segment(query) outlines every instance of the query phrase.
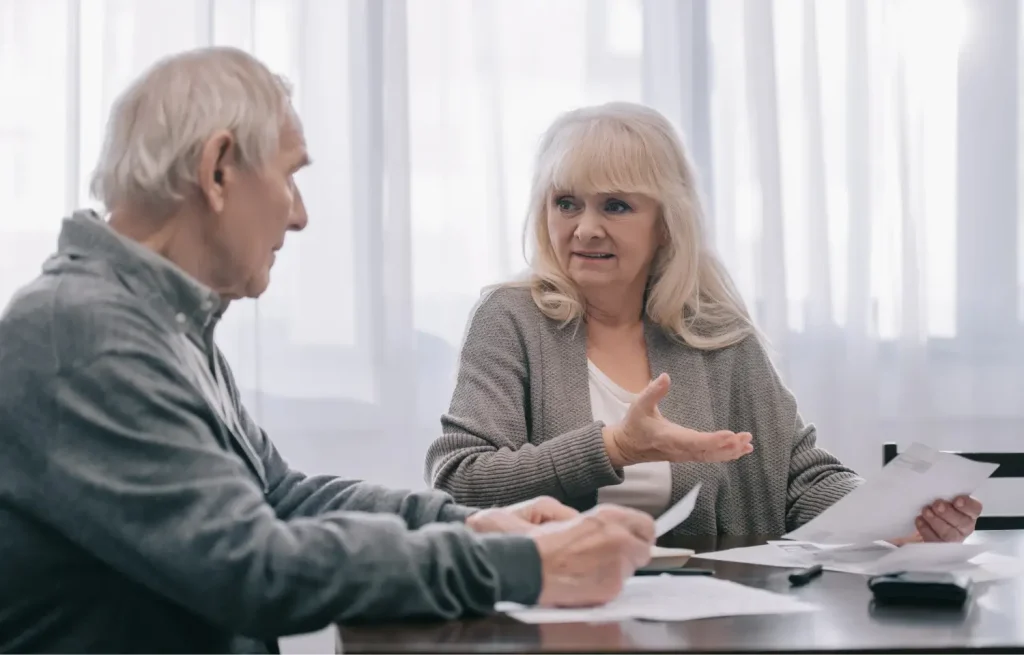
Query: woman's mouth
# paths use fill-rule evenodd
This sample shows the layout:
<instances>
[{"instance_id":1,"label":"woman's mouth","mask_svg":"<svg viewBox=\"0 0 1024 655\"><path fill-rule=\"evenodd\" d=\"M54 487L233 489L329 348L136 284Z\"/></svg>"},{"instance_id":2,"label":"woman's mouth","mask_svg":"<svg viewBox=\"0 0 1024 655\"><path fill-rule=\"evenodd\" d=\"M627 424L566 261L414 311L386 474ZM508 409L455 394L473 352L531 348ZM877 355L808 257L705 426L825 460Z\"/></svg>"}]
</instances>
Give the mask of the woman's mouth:
<instances>
[{"instance_id":1,"label":"woman's mouth","mask_svg":"<svg viewBox=\"0 0 1024 655\"><path fill-rule=\"evenodd\" d=\"M615 256L611 253L599 252L593 251L595 252L573 252L572 255L590 260L606 260L611 259Z\"/></svg>"}]
</instances>

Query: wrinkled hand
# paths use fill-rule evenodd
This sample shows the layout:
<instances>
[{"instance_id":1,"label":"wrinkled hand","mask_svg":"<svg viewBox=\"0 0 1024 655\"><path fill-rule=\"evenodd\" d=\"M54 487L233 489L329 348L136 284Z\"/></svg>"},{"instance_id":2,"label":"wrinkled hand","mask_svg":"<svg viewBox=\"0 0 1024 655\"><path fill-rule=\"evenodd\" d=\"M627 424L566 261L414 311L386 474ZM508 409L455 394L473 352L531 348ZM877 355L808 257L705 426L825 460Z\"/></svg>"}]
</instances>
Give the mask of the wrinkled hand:
<instances>
[{"instance_id":1,"label":"wrinkled hand","mask_svg":"<svg viewBox=\"0 0 1024 655\"><path fill-rule=\"evenodd\" d=\"M625 580L632 576L636 569L649 563L655 538L654 520L648 515L638 511L612 505L600 505L566 522L551 522L536 528L531 534L537 545L542 564L542 591L537 604L551 607L590 606L606 603L615 598L622 590Z\"/></svg>"},{"instance_id":2,"label":"wrinkled hand","mask_svg":"<svg viewBox=\"0 0 1024 655\"><path fill-rule=\"evenodd\" d=\"M974 531L977 519L982 510L982 504L976 499L970 496L959 496L951 502L944 500L938 500L923 509L915 522L918 531L924 542L961 542Z\"/></svg>"},{"instance_id":3,"label":"wrinkled hand","mask_svg":"<svg viewBox=\"0 0 1024 655\"><path fill-rule=\"evenodd\" d=\"M674 424L663 417L657 405L667 393L670 386L669 376L663 373L650 384L631 405L622 424L605 428L603 434L609 457L616 468L643 462L663 461L676 462L721 462L735 460L753 451L750 432L737 433L725 430L708 433L697 431Z\"/></svg>"},{"instance_id":4,"label":"wrinkled hand","mask_svg":"<svg viewBox=\"0 0 1024 655\"><path fill-rule=\"evenodd\" d=\"M482 510L471 515L466 521L466 526L478 533L502 533L525 534L537 526L548 522L569 520L579 515L578 511L563 504L551 497L542 496L507 507Z\"/></svg>"},{"instance_id":5,"label":"wrinkled hand","mask_svg":"<svg viewBox=\"0 0 1024 655\"><path fill-rule=\"evenodd\" d=\"M976 522L982 511L982 503L971 496L959 496L951 502L944 500L937 500L923 509L915 521L917 531L912 535L890 541L895 545L900 546L910 543L931 542L961 542L975 530Z\"/></svg>"}]
</instances>

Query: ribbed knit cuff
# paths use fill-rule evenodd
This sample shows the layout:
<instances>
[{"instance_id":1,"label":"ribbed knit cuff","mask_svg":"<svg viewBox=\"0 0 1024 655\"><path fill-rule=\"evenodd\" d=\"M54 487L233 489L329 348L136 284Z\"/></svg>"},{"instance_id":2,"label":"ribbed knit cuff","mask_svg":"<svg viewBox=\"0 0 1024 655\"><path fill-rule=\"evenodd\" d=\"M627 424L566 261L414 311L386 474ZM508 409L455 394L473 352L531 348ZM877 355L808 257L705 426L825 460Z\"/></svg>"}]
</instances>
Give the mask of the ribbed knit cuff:
<instances>
[{"instance_id":1,"label":"ribbed knit cuff","mask_svg":"<svg viewBox=\"0 0 1024 655\"><path fill-rule=\"evenodd\" d=\"M551 452L554 467L560 483L566 494L571 497L589 494L604 486L619 484L623 481L622 474L613 467L609 458L602 435L603 423L596 421L580 429L562 435L544 444Z\"/></svg>"}]
</instances>

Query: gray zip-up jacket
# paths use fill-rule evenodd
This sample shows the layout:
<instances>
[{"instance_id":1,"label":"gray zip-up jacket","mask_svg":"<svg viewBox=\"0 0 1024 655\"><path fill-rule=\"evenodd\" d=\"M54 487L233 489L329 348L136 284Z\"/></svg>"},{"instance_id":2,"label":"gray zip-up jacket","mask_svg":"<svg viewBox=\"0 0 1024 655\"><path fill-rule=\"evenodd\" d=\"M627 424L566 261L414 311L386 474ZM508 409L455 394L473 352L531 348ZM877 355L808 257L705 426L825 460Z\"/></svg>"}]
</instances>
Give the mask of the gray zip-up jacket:
<instances>
[{"instance_id":1,"label":"gray zip-up jacket","mask_svg":"<svg viewBox=\"0 0 1024 655\"><path fill-rule=\"evenodd\" d=\"M454 504L449 495L433 491L409 493L327 476L309 477L290 469L242 406L226 363L212 340L223 302L164 258L116 234L92 212L79 212L64 222L57 253L44 265L43 274L18 293L0 317L0 647L1 651L145 652L223 652L262 645L238 637L268 640L272 651L275 637L318 629L336 620L455 616L490 611L496 601L534 602L540 591L540 560L533 541L523 536L476 535L461 524L472 510Z\"/></svg>"}]
</instances>

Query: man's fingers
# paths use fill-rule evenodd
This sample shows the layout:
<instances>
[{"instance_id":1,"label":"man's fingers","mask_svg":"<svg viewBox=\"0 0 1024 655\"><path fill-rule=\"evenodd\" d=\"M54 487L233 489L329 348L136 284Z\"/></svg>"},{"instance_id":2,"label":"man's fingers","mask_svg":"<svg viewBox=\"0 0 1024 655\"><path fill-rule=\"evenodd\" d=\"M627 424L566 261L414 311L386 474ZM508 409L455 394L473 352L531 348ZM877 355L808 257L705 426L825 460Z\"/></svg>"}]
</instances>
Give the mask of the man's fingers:
<instances>
[{"instance_id":1,"label":"man's fingers","mask_svg":"<svg viewBox=\"0 0 1024 655\"><path fill-rule=\"evenodd\" d=\"M544 496L534 499L528 519L535 522L541 522L567 520L573 518L579 514L578 510L565 505L551 497Z\"/></svg>"},{"instance_id":2,"label":"man's fingers","mask_svg":"<svg viewBox=\"0 0 1024 655\"><path fill-rule=\"evenodd\" d=\"M594 516L599 520L606 523L623 527L638 539L648 545L654 542L656 530L654 519L648 514L629 508L613 505L601 505L594 509Z\"/></svg>"},{"instance_id":3,"label":"man's fingers","mask_svg":"<svg viewBox=\"0 0 1024 655\"><path fill-rule=\"evenodd\" d=\"M618 552L618 555L629 570L629 575L638 568L646 565L650 560L651 544L639 538L625 526L613 524L607 526L608 535Z\"/></svg>"},{"instance_id":4,"label":"man's fingers","mask_svg":"<svg viewBox=\"0 0 1024 655\"><path fill-rule=\"evenodd\" d=\"M670 386L670 379L667 373L663 373L650 382L638 398L634 401L633 405L643 410L644 414L657 414L657 405L666 395Z\"/></svg>"},{"instance_id":5,"label":"man's fingers","mask_svg":"<svg viewBox=\"0 0 1024 655\"><path fill-rule=\"evenodd\" d=\"M634 571L650 563L651 559L651 544L644 540L638 539L631 535L630 544L628 548L628 555Z\"/></svg>"}]
</instances>

